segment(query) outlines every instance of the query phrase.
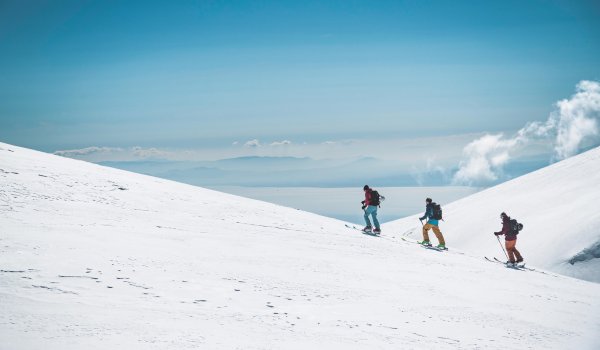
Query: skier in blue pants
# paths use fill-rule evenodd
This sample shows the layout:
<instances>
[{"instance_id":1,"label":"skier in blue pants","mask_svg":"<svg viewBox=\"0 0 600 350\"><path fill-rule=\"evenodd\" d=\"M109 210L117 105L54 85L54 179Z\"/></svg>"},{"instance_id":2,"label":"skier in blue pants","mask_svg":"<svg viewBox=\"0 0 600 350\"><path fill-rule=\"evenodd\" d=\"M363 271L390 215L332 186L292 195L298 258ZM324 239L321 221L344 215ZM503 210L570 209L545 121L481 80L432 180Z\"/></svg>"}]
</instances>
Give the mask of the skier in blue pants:
<instances>
[{"instance_id":1,"label":"skier in blue pants","mask_svg":"<svg viewBox=\"0 0 600 350\"><path fill-rule=\"evenodd\" d=\"M375 198L372 194L373 190L366 184L363 188L365 195L365 200L361 202L363 204L362 208L365 212L364 217L367 227L363 228L363 232L371 232L372 228L371 223L369 216L372 217L375 228L372 232L376 234L381 234L380 224L377 218L377 212L379 203L379 198Z\"/></svg>"}]
</instances>

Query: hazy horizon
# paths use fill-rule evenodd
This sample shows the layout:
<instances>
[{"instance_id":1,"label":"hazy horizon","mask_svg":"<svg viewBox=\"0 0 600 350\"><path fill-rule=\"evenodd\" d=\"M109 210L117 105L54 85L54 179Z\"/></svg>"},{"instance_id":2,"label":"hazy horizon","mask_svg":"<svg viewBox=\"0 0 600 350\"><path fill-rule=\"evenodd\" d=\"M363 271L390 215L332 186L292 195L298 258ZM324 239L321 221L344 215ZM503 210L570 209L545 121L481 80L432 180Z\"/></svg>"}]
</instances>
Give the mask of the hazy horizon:
<instances>
[{"instance_id":1,"label":"hazy horizon","mask_svg":"<svg viewBox=\"0 0 600 350\"><path fill-rule=\"evenodd\" d=\"M266 187L251 187L217 186L208 188L228 193L281 205L349 222L358 225L364 225L363 212L361 208L361 201L365 199L362 187L344 188L315 188L303 187L299 188L289 187L280 188ZM385 199L378 210L378 218L382 224L388 222L419 213L424 213L425 209L424 199L429 197L433 198L436 202L445 205L479 191L479 188L467 187L387 187L373 186Z\"/></svg>"}]
</instances>

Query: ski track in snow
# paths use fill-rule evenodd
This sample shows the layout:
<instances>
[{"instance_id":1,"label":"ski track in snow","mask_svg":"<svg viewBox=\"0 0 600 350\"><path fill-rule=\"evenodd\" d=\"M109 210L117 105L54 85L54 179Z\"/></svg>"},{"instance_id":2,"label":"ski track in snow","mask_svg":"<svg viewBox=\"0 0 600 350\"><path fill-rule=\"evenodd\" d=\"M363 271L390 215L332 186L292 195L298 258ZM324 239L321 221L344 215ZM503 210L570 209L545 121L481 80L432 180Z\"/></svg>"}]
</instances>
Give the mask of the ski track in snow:
<instances>
[{"instance_id":1,"label":"ski track in snow","mask_svg":"<svg viewBox=\"0 0 600 350\"><path fill-rule=\"evenodd\" d=\"M2 144L0 158L0 349L100 349L113 348L176 349L329 348L358 349L452 349L597 348L600 328L599 285L567 277L507 269L450 244L448 251L434 252L401 239L419 233L418 228L399 230L384 228L381 237L366 236L342 222L279 206L53 156Z\"/></svg>"}]
</instances>

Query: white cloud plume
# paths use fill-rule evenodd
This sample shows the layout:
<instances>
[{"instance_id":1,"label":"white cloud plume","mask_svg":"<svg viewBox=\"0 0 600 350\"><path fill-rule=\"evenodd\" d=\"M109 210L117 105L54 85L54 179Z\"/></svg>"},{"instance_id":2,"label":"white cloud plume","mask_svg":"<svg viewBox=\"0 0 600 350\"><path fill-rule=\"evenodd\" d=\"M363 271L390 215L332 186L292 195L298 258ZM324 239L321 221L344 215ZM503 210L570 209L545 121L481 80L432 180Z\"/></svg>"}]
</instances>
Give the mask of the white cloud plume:
<instances>
[{"instance_id":1,"label":"white cloud plume","mask_svg":"<svg viewBox=\"0 0 600 350\"><path fill-rule=\"evenodd\" d=\"M520 139L516 138L505 140L503 134L492 135L488 134L470 143L463 149L463 155L468 159L460 163L458 172L454 175L453 182L459 184L469 184L496 181L498 178L498 173L510 158L509 152L517 145Z\"/></svg>"},{"instance_id":2,"label":"white cloud plume","mask_svg":"<svg viewBox=\"0 0 600 350\"><path fill-rule=\"evenodd\" d=\"M103 154L111 153L120 152L124 150L121 148L106 147L102 147L92 146L93 147L88 147L80 149L66 150L60 150L53 153L56 155L72 158L76 158L81 156L85 156L100 153L105 153Z\"/></svg>"},{"instance_id":3,"label":"white cloud plume","mask_svg":"<svg viewBox=\"0 0 600 350\"><path fill-rule=\"evenodd\" d=\"M292 142L288 140L285 140L281 141L276 141L270 144L270 146L276 147L281 146L291 145L292 143Z\"/></svg>"},{"instance_id":4,"label":"white cloud plume","mask_svg":"<svg viewBox=\"0 0 600 350\"><path fill-rule=\"evenodd\" d=\"M598 134L598 119L600 119L600 83L591 81L582 81L577 86L577 93L570 99L561 100L557 103L558 111L551 116L557 125L557 132L555 150L558 159L564 159L573 155L578 152L583 141L589 138L597 138Z\"/></svg>"},{"instance_id":5,"label":"white cloud plume","mask_svg":"<svg viewBox=\"0 0 600 350\"><path fill-rule=\"evenodd\" d=\"M257 139L253 139L248 141L242 146L245 148L252 148L250 149L260 148L267 145L262 143ZM287 140L284 140L280 141L275 141L269 144L268 143L268 146L273 147L288 146L293 144L292 141ZM240 144L236 140L233 144L234 146Z\"/></svg>"},{"instance_id":6,"label":"white cloud plume","mask_svg":"<svg viewBox=\"0 0 600 350\"><path fill-rule=\"evenodd\" d=\"M426 178L433 176L438 176L444 179L446 183L452 175L448 169L443 166L439 164L439 160L435 157L427 157L425 163L424 168L414 165L411 166L411 175L419 186L422 186L426 184L428 179Z\"/></svg>"},{"instance_id":7,"label":"white cloud plume","mask_svg":"<svg viewBox=\"0 0 600 350\"><path fill-rule=\"evenodd\" d=\"M168 153L164 151L162 151L156 148L151 148L133 147L132 149L134 157L146 159L147 158L160 158L165 157L169 154Z\"/></svg>"},{"instance_id":8,"label":"white cloud plume","mask_svg":"<svg viewBox=\"0 0 600 350\"><path fill-rule=\"evenodd\" d=\"M600 116L600 83L592 81L581 81L577 85L575 94L569 99L560 100L556 104L557 110L552 112L545 122L529 122L511 138L505 138L503 134L492 135L488 134L469 143L463 150L463 159L459 165L459 169L454 176L453 183L458 184L473 184L491 182L497 180L502 173L503 168L515 153L530 144L532 140L546 140L552 143L554 151L554 158L559 160L567 158L578 153L585 142L597 143L599 134L598 127Z\"/></svg>"},{"instance_id":9,"label":"white cloud plume","mask_svg":"<svg viewBox=\"0 0 600 350\"><path fill-rule=\"evenodd\" d=\"M254 140L247 141L244 145L245 148L257 148L261 146L260 141L257 139L252 139Z\"/></svg>"},{"instance_id":10,"label":"white cloud plume","mask_svg":"<svg viewBox=\"0 0 600 350\"><path fill-rule=\"evenodd\" d=\"M95 162L110 160L133 160L167 158L171 155L170 152L165 151L154 148L145 148L137 146L128 148L108 147L103 147L93 146L80 149L64 150L55 151L54 154L65 157L73 158Z\"/></svg>"}]
</instances>

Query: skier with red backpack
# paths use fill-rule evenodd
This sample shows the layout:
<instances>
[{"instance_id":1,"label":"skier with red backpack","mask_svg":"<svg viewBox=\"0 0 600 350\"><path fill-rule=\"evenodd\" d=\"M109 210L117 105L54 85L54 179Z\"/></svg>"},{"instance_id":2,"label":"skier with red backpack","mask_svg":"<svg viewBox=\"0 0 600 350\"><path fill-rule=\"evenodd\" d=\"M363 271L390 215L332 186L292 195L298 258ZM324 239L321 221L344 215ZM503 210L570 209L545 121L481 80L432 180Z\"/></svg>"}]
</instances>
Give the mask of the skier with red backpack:
<instances>
[{"instance_id":1,"label":"skier with red backpack","mask_svg":"<svg viewBox=\"0 0 600 350\"><path fill-rule=\"evenodd\" d=\"M505 237L505 245L507 254L509 259L506 263L508 265L513 265L523 262L523 258L520 253L516 248L517 234L522 229L523 225L519 223L515 219L511 219L506 213L502 212L500 216L502 220L502 230L498 232L494 232L495 236L504 235Z\"/></svg>"},{"instance_id":2,"label":"skier with red backpack","mask_svg":"<svg viewBox=\"0 0 600 350\"><path fill-rule=\"evenodd\" d=\"M366 184L363 188L365 195L365 200L362 201L362 208L364 212L364 217L366 224L362 231L367 233L381 234L380 224L377 218L377 212L380 202L383 198L377 191L372 189ZM373 231L369 217L372 216L375 228Z\"/></svg>"}]
</instances>

